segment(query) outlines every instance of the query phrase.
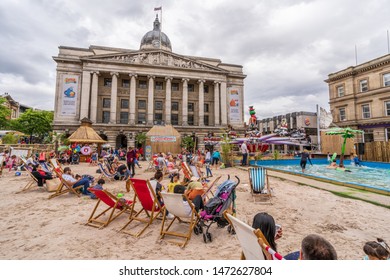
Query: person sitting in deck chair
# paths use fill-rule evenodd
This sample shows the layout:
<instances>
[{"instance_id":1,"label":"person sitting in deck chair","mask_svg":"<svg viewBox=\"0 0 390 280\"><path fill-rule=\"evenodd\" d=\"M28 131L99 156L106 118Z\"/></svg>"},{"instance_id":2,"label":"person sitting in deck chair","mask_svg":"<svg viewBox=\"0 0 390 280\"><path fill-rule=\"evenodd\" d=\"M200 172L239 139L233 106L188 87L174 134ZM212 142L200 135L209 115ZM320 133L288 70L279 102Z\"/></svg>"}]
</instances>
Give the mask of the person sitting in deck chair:
<instances>
[{"instance_id":1,"label":"person sitting in deck chair","mask_svg":"<svg viewBox=\"0 0 390 280\"><path fill-rule=\"evenodd\" d=\"M70 167L65 167L63 171L62 177L66 182L67 184L73 186L71 187L75 188L79 186L83 186L82 191L83 194L88 194L88 189L90 185L90 181L89 178L85 177L83 178L79 175L73 176Z\"/></svg>"},{"instance_id":2,"label":"person sitting in deck chair","mask_svg":"<svg viewBox=\"0 0 390 280\"><path fill-rule=\"evenodd\" d=\"M53 179L53 175L51 173L45 172L42 168L40 164L36 165L32 165L31 164L32 168L31 174L36 178L38 183L38 187L42 187L45 180L49 180Z\"/></svg>"}]
</instances>

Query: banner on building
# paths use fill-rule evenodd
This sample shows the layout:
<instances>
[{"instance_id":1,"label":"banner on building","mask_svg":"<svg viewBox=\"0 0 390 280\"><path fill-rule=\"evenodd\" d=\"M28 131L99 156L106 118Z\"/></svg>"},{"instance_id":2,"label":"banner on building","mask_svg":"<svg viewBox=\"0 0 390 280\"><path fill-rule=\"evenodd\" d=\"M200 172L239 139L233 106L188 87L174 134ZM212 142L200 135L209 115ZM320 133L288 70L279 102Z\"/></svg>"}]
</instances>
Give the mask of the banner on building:
<instances>
[{"instance_id":1,"label":"banner on building","mask_svg":"<svg viewBox=\"0 0 390 280\"><path fill-rule=\"evenodd\" d=\"M331 112L327 112L324 108L320 107L319 117L318 122L319 120L319 125L320 129L327 129L330 125L332 123L333 119Z\"/></svg>"},{"instance_id":2,"label":"banner on building","mask_svg":"<svg viewBox=\"0 0 390 280\"><path fill-rule=\"evenodd\" d=\"M62 84L61 97L62 95L61 108L61 115L68 116L76 116L77 110L78 88L78 82L79 77L75 75L64 75L63 77Z\"/></svg>"},{"instance_id":3,"label":"banner on building","mask_svg":"<svg viewBox=\"0 0 390 280\"><path fill-rule=\"evenodd\" d=\"M176 136L151 136L151 142L176 142Z\"/></svg>"},{"instance_id":4,"label":"banner on building","mask_svg":"<svg viewBox=\"0 0 390 280\"><path fill-rule=\"evenodd\" d=\"M229 110L230 122L240 122L241 120L241 114L240 107L241 109L240 102L240 98L239 89L237 88L230 88L228 89L229 103Z\"/></svg>"}]
</instances>

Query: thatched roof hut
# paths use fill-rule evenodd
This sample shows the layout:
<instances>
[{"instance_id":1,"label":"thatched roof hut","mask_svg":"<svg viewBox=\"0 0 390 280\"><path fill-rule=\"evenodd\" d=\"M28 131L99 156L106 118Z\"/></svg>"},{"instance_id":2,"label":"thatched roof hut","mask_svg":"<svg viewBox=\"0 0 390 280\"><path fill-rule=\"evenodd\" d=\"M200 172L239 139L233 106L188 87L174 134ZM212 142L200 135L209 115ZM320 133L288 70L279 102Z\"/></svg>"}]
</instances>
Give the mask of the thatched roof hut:
<instances>
[{"instance_id":1,"label":"thatched roof hut","mask_svg":"<svg viewBox=\"0 0 390 280\"><path fill-rule=\"evenodd\" d=\"M152 153L156 153L161 152L166 153L170 152L175 154L180 153L181 149L181 136L179 132L171 125L155 125L146 133L147 139L145 144L151 146L152 150Z\"/></svg>"},{"instance_id":2,"label":"thatched roof hut","mask_svg":"<svg viewBox=\"0 0 390 280\"><path fill-rule=\"evenodd\" d=\"M92 123L89 119L85 118L84 117L81 121L81 125L80 126L72 135L68 137L68 140L72 143L76 142L79 143L98 143L96 144L102 143L106 143L106 141L102 139L92 127Z\"/></svg>"}]
</instances>

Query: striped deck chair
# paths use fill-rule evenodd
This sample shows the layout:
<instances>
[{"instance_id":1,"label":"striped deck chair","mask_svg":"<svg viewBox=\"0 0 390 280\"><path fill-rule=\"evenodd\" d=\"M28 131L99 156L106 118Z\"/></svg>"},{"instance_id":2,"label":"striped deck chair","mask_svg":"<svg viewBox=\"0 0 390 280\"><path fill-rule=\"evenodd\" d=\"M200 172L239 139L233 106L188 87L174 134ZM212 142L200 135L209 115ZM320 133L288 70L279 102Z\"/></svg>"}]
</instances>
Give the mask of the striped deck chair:
<instances>
[{"instance_id":1,"label":"striped deck chair","mask_svg":"<svg viewBox=\"0 0 390 280\"><path fill-rule=\"evenodd\" d=\"M249 175L249 180L251 188L251 192L252 196L256 202L256 198L258 198L262 200L269 200L270 204L271 202L271 196L272 198L271 191L269 185L269 181L266 168L262 167L252 167L248 169Z\"/></svg>"},{"instance_id":2,"label":"striped deck chair","mask_svg":"<svg viewBox=\"0 0 390 280\"><path fill-rule=\"evenodd\" d=\"M115 175L116 174L111 174L103 165L100 161L98 164L99 169L101 172L101 174L99 178L100 179L104 177L111 181L116 180L114 179Z\"/></svg>"},{"instance_id":3,"label":"striped deck chair","mask_svg":"<svg viewBox=\"0 0 390 280\"><path fill-rule=\"evenodd\" d=\"M165 206L161 206L157 198L155 191L148 180L144 180L132 178L127 181L127 183L134 191L134 197L132 207L131 209L134 211L134 207L140 204L142 209L138 211L135 215L130 216L130 219L120 231L127 234L137 237L141 236L142 234L153 222L162 212ZM145 225L137 232L126 230L127 227L131 225L133 230L135 228L140 224L134 225L134 222L138 222ZM142 218L141 213L144 213L143 217ZM136 203L138 199L139 203ZM127 185L127 189L129 188Z\"/></svg>"},{"instance_id":4,"label":"striped deck chair","mask_svg":"<svg viewBox=\"0 0 390 280\"><path fill-rule=\"evenodd\" d=\"M130 214L130 217L133 213L133 202L129 200L121 199L123 198L118 198L108 191L106 190L99 190L92 188L87 189L96 196L98 200L90 216L86 225L92 226L101 229L107 226L118 217L124 213ZM99 205L104 205L108 207L107 208L97 213Z\"/></svg>"},{"instance_id":5,"label":"striped deck chair","mask_svg":"<svg viewBox=\"0 0 390 280\"><path fill-rule=\"evenodd\" d=\"M63 169L61 165L57 159L55 158L51 158L50 161L51 166L52 164L53 170L54 171L56 170L61 172L62 173L63 173Z\"/></svg>"},{"instance_id":6,"label":"striped deck chair","mask_svg":"<svg viewBox=\"0 0 390 280\"><path fill-rule=\"evenodd\" d=\"M261 230L257 229L254 229L250 226L235 217L231 215L226 212L223 213L225 217L233 227L236 233L237 238L240 244L242 249L241 258L243 260L284 260L284 258L278 253L273 250L269 245Z\"/></svg>"},{"instance_id":7,"label":"striped deck chair","mask_svg":"<svg viewBox=\"0 0 390 280\"><path fill-rule=\"evenodd\" d=\"M173 193L161 193L165 206L161 228L160 235L161 240L167 236L185 239L181 242L174 239L166 239L166 241L176 244L182 247L182 248L186 246L191 237L192 232L199 219L199 216L192 203L185 195ZM175 217L169 222L167 221L166 214L166 210ZM183 202L183 198L187 201L190 208L190 213L188 207L185 206ZM174 230L169 230L172 228L175 221L178 223L175 223ZM184 228L184 230L177 231L179 227ZM181 226L186 223L186 226Z\"/></svg>"}]
</instances>

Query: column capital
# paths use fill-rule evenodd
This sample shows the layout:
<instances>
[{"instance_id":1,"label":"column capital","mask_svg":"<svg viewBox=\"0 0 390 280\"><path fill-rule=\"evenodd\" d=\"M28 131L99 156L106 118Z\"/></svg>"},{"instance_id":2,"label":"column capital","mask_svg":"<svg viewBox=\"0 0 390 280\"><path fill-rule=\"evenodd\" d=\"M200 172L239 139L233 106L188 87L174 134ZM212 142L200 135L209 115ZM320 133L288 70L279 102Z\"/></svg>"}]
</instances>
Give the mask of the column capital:
<instances>
[{"instance_id":1,"label":"column capital","mask_svg":"<svg viewBox=\"0 0 390 280\"><path fill-rule=\"evenodd\" d=\"M99 76L100 74L100 72L98 71L90 71L91 74L95 74Z\"/></svg>"},{"instance_id":2,"label":"column capital","mask_svg":"<svg viewBox=\"0 0 390 280\"><path fill-rule=\"evenodd\" d=\"M172 82L173 77L169 76L166 76L165 78L166 82L167 80L171 80Z\"/></svg>"},{"instance_id":3,"label":"column capital","mask_svg":"<svg viewBox=\"0 0 390 280\"><path fill-rule=\"evenodd\" d=\"M188 78L182 78L182 82L187 82L191 79Z\"/></svg>"},{"instance_id":4,"label":"column capital","mask_svg":"<svg viewBox=\"0 0 390 280\"><path fill-rule=\"evenodd\" d=\"M133 77L137 78L139 76L137 74L133 73L129 73L129 75L128 73L129 77Z\"/></svg>"},{"instance_id":5,"label":"column capital","mask_svg":"<svg viewBox=\"0 0 390 280\"><path fill-rule=\"evenodd\" d=\"M110 72L110 75L113 76L119 77L119 73L117 72Z\"/></svg>"},{"instance_id":6,"label":"column capital","mask_svg":"<svg viewBox=\"0 0 390 280\"><path fill-rule=\"evenodd\" d=\"M199 85L201 83L205 83L205 80L201 79L198 80Z\"/></svg>"},{"instance_id":7,"label":"column capital","mask_svg":"<svg viewBox=\"0 0 390 280\"><path fill-rule=\"evenodd\" d=\"M215 81L212 83L216 84L220 84L222 82L220 81Z\"/></svg>"},{"instance_id":8,"label":"column capital","mask_svg":"<svg viewBox=\"0 0 390 280\"><path fill-rule=\"evenodd\" d=\"M154 75L148 75L147 78L149 79L153 79L154 81L155 77Z\"/></svg>"}]
</instances>

